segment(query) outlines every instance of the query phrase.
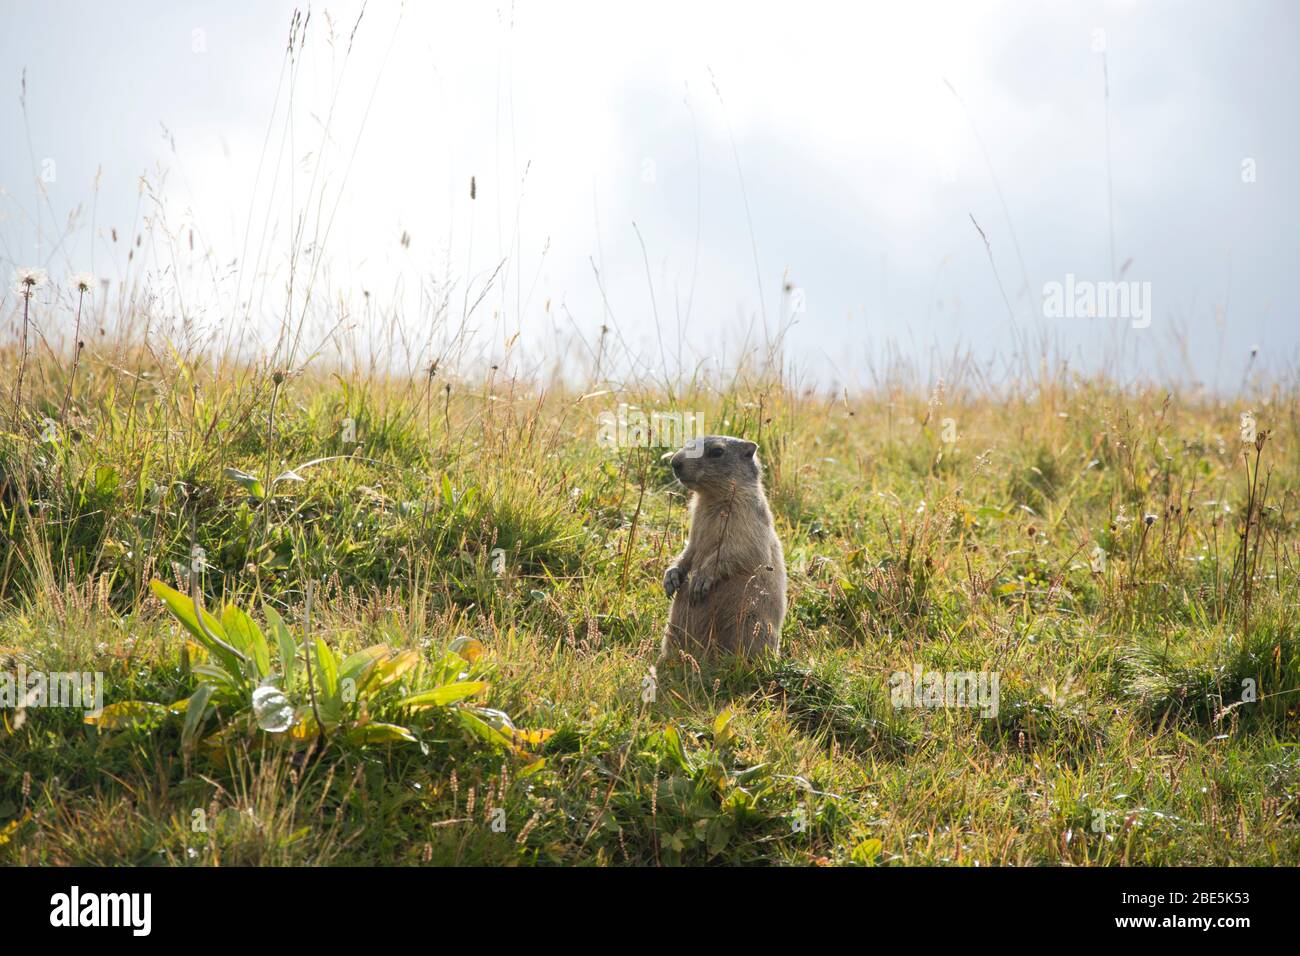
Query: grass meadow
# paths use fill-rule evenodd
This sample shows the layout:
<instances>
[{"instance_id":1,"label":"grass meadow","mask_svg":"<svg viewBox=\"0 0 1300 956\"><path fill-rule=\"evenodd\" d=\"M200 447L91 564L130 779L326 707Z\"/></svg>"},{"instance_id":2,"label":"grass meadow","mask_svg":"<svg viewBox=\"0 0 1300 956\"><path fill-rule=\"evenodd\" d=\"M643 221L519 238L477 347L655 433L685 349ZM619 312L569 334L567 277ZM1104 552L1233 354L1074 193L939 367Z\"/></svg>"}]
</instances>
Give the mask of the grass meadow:
<instances>
[{"instance_id":1,"label":"grass meadow","mask_svg":"<svg viewBox=\"0 0 1300 956\"><path fill-rule=\"evenodd\" d=\"M101 672L104 713L29 704L5 709L0 727L0 862L25 865L544 864L999 865L1295 864L1300 861L1296 511L1300 394L1276 385L1236 401L1075 376L1055 367L996 392L961 372L930 391L896 383L838 396L795 387L761 362L731 379L652 386L517 377L272 366L126 336L88 337L84 350L12 347L5 355L5 421L0 440L0 662L6 672ZM655 664L667 607L660 576L685 537L685 500L656 447L608 447L599 431L621 402L636 410L700 412L708 431L756 439L791 578L780 659ZM996 673L1001 691L996 716L961 707L893 706L890 675L915 670ZM16 319L42 300L16 295Z\"/></svg>"}]
</instances>

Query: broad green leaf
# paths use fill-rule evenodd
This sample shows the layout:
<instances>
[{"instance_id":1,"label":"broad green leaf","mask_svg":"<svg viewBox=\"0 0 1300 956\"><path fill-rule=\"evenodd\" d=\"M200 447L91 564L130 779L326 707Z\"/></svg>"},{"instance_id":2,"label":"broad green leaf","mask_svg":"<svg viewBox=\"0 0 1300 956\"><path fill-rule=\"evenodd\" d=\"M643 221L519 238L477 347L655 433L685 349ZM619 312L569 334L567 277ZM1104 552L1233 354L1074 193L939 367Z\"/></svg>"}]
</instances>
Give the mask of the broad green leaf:
<instances>
[{"instance_id":1,"label":"broad green leaf","mask_svg":"<svg viewBox=\"0 0 1300 956\"><path fill-rule=\"evenodd\" d=\"M317 679L319 687L321 693L328 697L336 696L338 692L338 662L336 656L323 639L318 637L315 642L315 660L317 668Z\"/></svg>"},{"instance_id":2,"label":"broad green leaf","mask_svg":"<svg viewBox=\"0 0 1300 956\"><path fill-rule=\"evenodd\" d=\"M234 680L224 667L209 663L192 666L192 673L205 678L222 689L229 693L237 693L242 684Z\"/></svg>"},{"instance_id":3,"label":"broad green leaf","mask_svg":"<svg viewBox=\"0 0 1300 956\"><path fill-rule=\"evenodd\" d=\"M260 499L265 498L265 491L261 481L255 476L234 467L228 467L223 470L223 474L247 490L252 497Z\"/></svg>"},{"instance_id":4,"label":"broad green leaf","mask_svg":"<svg viewBox=\"0 0 1300 956\"><path fill-rule=\"evenodd\" d=\"M390 648L385 644L376 644L356 652L345 659L339 667L339 676L341 681L349 679L353 680L359 689L364 686L373 669L390 654Z\"/></svg>"},{"instance_id":5,"label":"broad green leaf","mask_svg":"<svg viewBox=\"0 0 1300 956\"><path fill-rule=\"evenodd\" d=\"M181 740L182 748L188 750L192 747L204 719L213 688L210 684L202 683L189 700L183 722Z\"/></svg>"},{"instance_id":6,"label":"broad green leaf","mask_svg":"<svg viewBox=\"0 0 1300 956\"><path fill-rule=\"evenodd\" d=\"M401 742L414 742L416 738L407 728L394 724L378 722L373 722L352 728L345 734L345 738L350 742L363 745L370 744Z\"/></svg>"},{"instance_id":7,"label":"broad green leaf","mask_svg":"<svg viewBox=\"0 0 1300 956\"><path fill-rule=\"evenodd\" d=\"M447 651L440 658L427 664L426 669L429 679L426 684L430 683L438 685L466 679L469 675L467 667L467 661L457 653Z\"/></svg>"},{"instance_id":8,"label":"broad green leaf","mask_svg":"<svg viewBox=\"0 0 1300 956\"><path fill-rule=\"evenodd\" d=\"M171 588L159 580L155 579L149 584L154 594L165 603L172 614L208 652L222 662L232 676L238 675L242 678L243 671L241 662L225 648L211 641L199 625L192 599ZM209 631L221 640L229 641L222 625L204 609L203 621Z\"/></svg>"},{"instance_id":9,"label":"broad green leaf","mask_svg":"<svg viewBox=\"0 0 1300 956\"><path fill-rule=\"evenodd\" d=\"M254 678L259 680L271 674L269 649L264 635L252 617L234 605L227 605L222 611L222 621L229 643L248 657L255 668Z\"/></svg>"},{"instance_id":10,"label":"broad green leaf","mask_svg":"<svg viewBox=\"0 0 1300 956\"><path fill-rule=\"evenodd\" d=\"M684 748L680 733L674 725L669 724L663 731L663 737L668 747L669 753L683 770L691 772L692 768Z\"/></svg>"},{"instance_id":11,"label":"broad green leaf","mask_svg":"<svg viewBox=\"0 0 1300 956\"><path fill-rule=\"evenodd\" d=\"M482 681L463 681L443 685L439 687L409 695L397 701L397 707L416 709L444 706L472 696L486 690L487 684Z\"/></svg>"},{"instance_id":12,"label":"broad green leaf","mask_svg":"<svg viewBox=\"0 0 1300 956\"><path fill-rule=\"evenodd\" d=\"M297 656L297 645L280 615L269 605L263 604L263 612L277 646L283 678L282 686L287 689L292 686Z\"/></svg>"},{"instance_id":13,"label":"broad green leaf","mask_svg":"<svg viewBox=\"0 0 1300 956\"><path fill-rule=\"evenodd\" d=\"M511 739L488 723L468 708L458 708L454 711L462 726L479 738L493 745L507 749L514 749Z\"/></svg>"},{"instance_id":14,"label":"broad green leaf","mask_svg":"<svg viewBox=\"0 0 1300 956\"><path fill-rule=\"evenodd\" d=\"M317 638L315 644L316 681L318 689L317 705L322 719L329 728L341 721L343 702L339 692L338 661L334 653L321 638Z\"/></svg>"}]
</instances>

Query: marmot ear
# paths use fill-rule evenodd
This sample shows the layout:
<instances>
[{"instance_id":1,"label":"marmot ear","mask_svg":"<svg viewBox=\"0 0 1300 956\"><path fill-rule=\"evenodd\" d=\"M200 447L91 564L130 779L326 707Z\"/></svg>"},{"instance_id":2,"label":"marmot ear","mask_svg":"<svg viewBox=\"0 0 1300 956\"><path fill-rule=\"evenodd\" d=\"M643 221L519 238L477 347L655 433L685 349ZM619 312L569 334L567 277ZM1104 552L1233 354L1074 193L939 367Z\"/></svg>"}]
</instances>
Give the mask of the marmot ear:
<instances>
[{"instance_id":1,"label":"marmot ear","mask_svg":"<svg viewBox=\"0 0 1300 956\"><path fill-rule=\"evenodd\" d=\"M742 457L746 457L753 458L758 448L757 444L751 441L745 441L741 450Z\"/></svg>"}]
</instances>

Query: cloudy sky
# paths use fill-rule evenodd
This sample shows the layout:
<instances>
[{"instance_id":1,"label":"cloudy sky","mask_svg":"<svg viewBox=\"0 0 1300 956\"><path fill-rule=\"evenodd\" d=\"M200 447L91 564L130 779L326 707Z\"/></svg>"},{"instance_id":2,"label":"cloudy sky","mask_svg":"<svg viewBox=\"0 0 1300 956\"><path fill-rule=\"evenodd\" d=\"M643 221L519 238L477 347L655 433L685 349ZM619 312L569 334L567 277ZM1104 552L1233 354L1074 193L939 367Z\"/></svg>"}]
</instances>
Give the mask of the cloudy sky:
<instances>
[{"instance_id":1,"label":"cloudy sky","mask_svg":"<svg viewBox=\"0 0 1300 956\"><path fill-rule=\"evenodd\" d=\"M1300 264L1300 6L1289 2L905 3L412 3L347 3L313 7L302 53L285 57L293 4L276 2L0 2L0 268L44 264L54 278L87 269L111 280L193 286L187 305L211 325L267 328L278 322L292 250L320 276L314 308L344 312L351 328L394 306L417 328L437 300L494 352L515 333L538 353L574 332L594 343L606 324L649 366L727 362L786 323L788 355L811 379L869 382L869 359L892 347L921 363L967 346L985 359L1046 338L1081 367L1122 350L1128 372L1235 387L1252 347L1275 374L1295 369L1300 353L1300 316L1289 286ZM1131 280L1148 316L1044 315L1044 285ZM147 234L128 263L132 234Z\"/></svg>"}]
</instances>

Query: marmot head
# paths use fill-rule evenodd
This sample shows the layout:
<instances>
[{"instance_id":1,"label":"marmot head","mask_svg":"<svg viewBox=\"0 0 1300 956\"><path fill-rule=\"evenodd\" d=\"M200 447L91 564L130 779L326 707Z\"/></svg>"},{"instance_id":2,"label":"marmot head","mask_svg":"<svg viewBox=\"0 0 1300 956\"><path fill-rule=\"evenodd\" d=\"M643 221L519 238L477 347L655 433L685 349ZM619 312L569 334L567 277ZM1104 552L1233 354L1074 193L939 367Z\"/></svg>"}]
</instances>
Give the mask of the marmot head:
<instances>
[{"instance_id":1,"label":"marmot head","mask_svg":"<svg viewBox=\"0 0 1300 956\"><path fill-rule=\"evenodd\" d=\"M674 474L685 487L700 494L713 497L724 497L732 492L733 487L738 491L757 486L760 480L761 469L756 453L758 446L754 442L728 436L704 436L690 441L670 458Z\"/></svg>"}]
</instances>

